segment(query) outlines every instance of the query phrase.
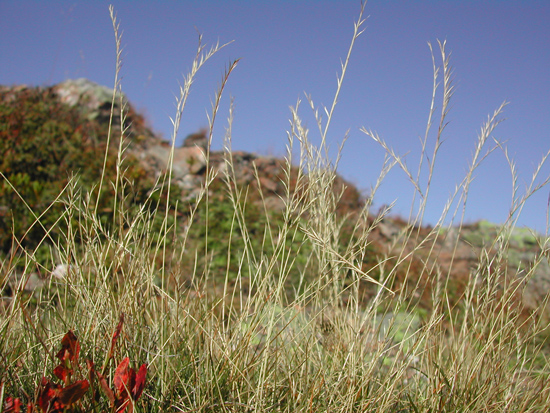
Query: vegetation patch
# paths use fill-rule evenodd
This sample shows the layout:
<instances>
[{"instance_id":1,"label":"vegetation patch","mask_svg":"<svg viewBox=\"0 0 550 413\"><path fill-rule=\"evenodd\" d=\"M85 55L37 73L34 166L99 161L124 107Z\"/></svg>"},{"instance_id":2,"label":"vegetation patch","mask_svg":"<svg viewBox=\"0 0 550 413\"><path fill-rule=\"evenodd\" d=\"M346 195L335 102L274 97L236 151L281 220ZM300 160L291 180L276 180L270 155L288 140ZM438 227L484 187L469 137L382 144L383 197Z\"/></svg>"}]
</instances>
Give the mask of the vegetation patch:
<instances>
[{"instance_id":1,"label":"vegetation patch","mask_svg":"<svg viewBox=\"0 0 550 413\"><path fill-rule=\"evenodd\" d=\"M327 143L331 118L317 117L319 136L313 137L302 122L300 102L292 108L286 157L276 160L231 151L232 106L228 117L224 152L209 150L220 100L238 61L230 62L215 96L209 126L177 149L174 142L196 73L225 45L200 46L177 99L172 142L162 142L153 136L122 95L119 85L121 38L112 8L118 59L112 101L92 116L55 96L52 89L2 88L0 98L0 147L6 155L1 161L0 212L0 411L5 412L195 412L455 412L550 411L548 352L548 238L515 230L516 215L500 226L456 222L448 226L423 227L422 220L438 150L428 155L426 147L440 148L453 92L450 61L444 41L434 53L433 107L440 106L439 128L432 110L416 175L379 135L365 128L361 130L385 150L385 164L371 193L362 195L337 175L338 160L330 159ZM370 206L386 174L394 167L402 170L416 190L416 213L407 219L391 217L391 206L373 214ZM451 198L466 201L474 172L484 158L503 109L503 105L482 125L469 170ZM315 113L334 113L354 45L363 29L363 3L347 57L342 62L332 106L317 108L309 102ZM543 186L531 185L513 208L520 212L520 205ZM447 222L451 212L445 209L439 222Z\"/></svg>"}]
</instances>

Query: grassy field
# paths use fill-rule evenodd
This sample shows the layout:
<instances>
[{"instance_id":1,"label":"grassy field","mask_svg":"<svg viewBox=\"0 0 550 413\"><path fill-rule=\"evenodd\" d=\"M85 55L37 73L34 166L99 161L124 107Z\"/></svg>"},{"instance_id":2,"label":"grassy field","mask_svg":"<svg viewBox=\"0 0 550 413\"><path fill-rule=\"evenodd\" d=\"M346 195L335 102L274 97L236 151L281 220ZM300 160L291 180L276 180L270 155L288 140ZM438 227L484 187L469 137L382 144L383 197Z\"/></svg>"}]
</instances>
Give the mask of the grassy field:
<instances>
[{"instance_id":1,"label":"grassy field","mask_svg":"<svg viewBox=\"0 0 550 413\"><path fill-rule=\"evenodd\" d=\"M198 197L190 204L178 203L167 209L158 201L175 197L169 174L162 177L140 208L128 207L126 200L133 184L124 177L126 134L111 132L107 140L118 144L117 173L115 180L100 179L93 191L82 191L75 176L55 200L64 210L54 225L65 228L56 239L48 227L42 244L48 245L55 260L47 271L64 264L37 293L24 292L25 276L12 288L11 296L2 298L0 309L0 405L6 412L25 411L104 411L247 412L550 412L550 385L545 351L547 322L543 312L525 312L518 297L539 262L548 257L547 238L540 238L541 252L522 281L506 271L507 249L514 219L502 226L493 243L481 254L464 291L458 295L449 291L450 274L435 266L431 254L435 242L450 235L441 224L421 235L420 228L431 179L425 187L381 138L365 128L364 132L386 149L386 161L361 213L344 216L336 212L340 193L334 189L338 161L328 157L327 136L354 43L361 31L363 21L361 12L348 53L343 62L332 106L327 108L328 118L318 120L320 134L313 140L302 124L299 106L293 107L286 160L284 211L277 219L261 207L263 228L250 230L247 190L236 181L231 153L232 111L228 115L224 172L217 172L207 163L206 179ZM369 220L369 210L377 188L392 167L402 168L415 186L418 210L394 241L412 248L402 248L399 256L384 255L370 256L370 236L390 209ZM424 143L435 138L435 151L422 166L431 178L453 93L450 61L443 42L434 53L434 84L432 108ZM469 169L443 213L441 223L451 216L459 237L472 174L483 161L486 144L498 122L503 107L499 107L482 126ZM180 89L171 144L173 148L193 77L223 45L199 46L193 66ZM11 272L32 273L38 264L33 250L16 248L20 240L14 239L12 254L3 260L0 275L2 289L6 288ZM212 186L220 182L229 212L228 228L216 228L216 215L210 215ZM209 140L225 85L238 62L233 62L227 69L210 113ZM97 218L103 187L113 188L110 221ZM422 251L421 278L407 278L411 259ZM116 16L112 15L117 41L117 80L120 68L120 37ZM518 212L529 195L541 188L533 184L514 207ZM220 275L212 263L221 259L227 270ZM219 238L238 239L238 244L214 242ZM190 241L193 234L205 239L200 245ZM39 215L31 226L41 226L45 215ZM460 199L457 211L449 209L453 199Z\"/></svg>"}]
</instances>

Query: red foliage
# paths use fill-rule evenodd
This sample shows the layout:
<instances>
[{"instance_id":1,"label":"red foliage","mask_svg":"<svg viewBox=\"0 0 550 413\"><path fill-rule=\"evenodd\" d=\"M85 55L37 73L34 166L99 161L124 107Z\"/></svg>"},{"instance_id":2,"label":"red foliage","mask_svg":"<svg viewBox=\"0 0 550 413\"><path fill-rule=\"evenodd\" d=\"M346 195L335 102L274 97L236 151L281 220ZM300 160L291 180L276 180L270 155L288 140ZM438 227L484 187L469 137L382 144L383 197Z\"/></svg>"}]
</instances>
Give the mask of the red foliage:
<instances>
[{"instance_id":1,"label":"red foliage","mask_svg":"<svg viewBox=\"0 0 550 413\"><path fill-rule=\"evenodd\" d=\"M86 380L77 381L71 384L71 377L78 365L78 359L80 351L80 345L76 336L70 329L62 339L60 351L55 356L60 360L60 364L54 368L54 375L64 382L65 386L53 383L45 377L42 380L41 385L42 389L38 396L38 405L43 412L55 413L64 411L68 407L80 400L87 391L90 383Z\"/></svg>"},{"instance_id":2,"label":"red foliage","mask_svg":"<svg viewBox=\"0 0 550 413\"><path fill-rule=\"evenodd\" d=\"M68 407L80 400L87 391L89 387L89 384L87 380L81 380L65 387L51 382L47 378L42 378L42 390L38 397L38 405L43 412L54 413L62 413Z\"/></svg>"},{"instance_id":3,"label":"red foliage","mask_svg":"<svg viewBox=\"0 0 550 413\"><path fill-rule=\"evenodd\" d=\"M54 374L67 385L70 382L70 378L74 371L74 369L78 364L78 360L80 349L80 345L77 338L73 332L69 330L62 339L62 347L56 356L61 362L54 370Z\"/></svg>"},{"instance_id":4,"label":"red foliage","mask_svg":"<svg viewBox=\"0 0 550 413\"><path fill-rule=\"evenodd\" d=\"M143 364L136 373L129 365L130 361L128 357L124 358L119 364L115 371L113 379L114 389L110 388L103 374L96 372L94 364L91 360L86 360L89 380L81 380L71 383L71 378L79 366L78 361L80 350L80 345L75 334L70 329L61 340L61 349L55 356L60 360L60 364L54 368L54 375L64 383L59 385L43 376L35 404L29 403L27 407L27 412L33 412L38 409L43 413L60 413L65 412L85 395L89 388L92 387L92 401L97 403L99 394L94 387L95 377L99 379L100 386L110 402L111 408L118 413L125 413L127 406L129 413L133 412L135 403L141 395L146 383L147 365ZM22 404L19 398L7 397L1 412L6 413L22 413ZM113 357L116 343L121 333L124 320L122 313L119 322L113 334L107 362Z\"/></svg>"},{"instance_id":5,"label":"red foliage","mask_svg":"<svg viewBox=\"0 0 550 413\"><path fill-rule=\"evenodd\" d=\"M110 402L112 407L118 412L123 413L129 405L129 413L133 412L134 402L138 400L142 393L145 386L147 369L147 365L143 364L136 374L135 370L129 367L129 358L127 357L120 362L115 372L114 379L114 389L110 388L104 376L97 373L101 387Z\"/></svg>"},{"instance_id":6,"label":"red foliage","mask_svg":"<svg viewBox=\"0 0 550 413\"><path fill-rule=\"evenodd\" d=\"M111 346L109 352L108 359L112 358L114 355L114 350L116 343L117 340L121 333L123 324L124 322L124 313L121 313L119 320L119 322L112 337Z\"/></svg>"},{"instance_id":7,"label":"red foliage","mask_svg":"<svg viewBox=\"0 0 550 413\"><path fill-rule=\"evenodd\" d=\"M4 409L3 412L6 413L20 413L22 404L19 398L12 399L14 398L8 396L4 405Z\"/></svg>"}]
</instances>

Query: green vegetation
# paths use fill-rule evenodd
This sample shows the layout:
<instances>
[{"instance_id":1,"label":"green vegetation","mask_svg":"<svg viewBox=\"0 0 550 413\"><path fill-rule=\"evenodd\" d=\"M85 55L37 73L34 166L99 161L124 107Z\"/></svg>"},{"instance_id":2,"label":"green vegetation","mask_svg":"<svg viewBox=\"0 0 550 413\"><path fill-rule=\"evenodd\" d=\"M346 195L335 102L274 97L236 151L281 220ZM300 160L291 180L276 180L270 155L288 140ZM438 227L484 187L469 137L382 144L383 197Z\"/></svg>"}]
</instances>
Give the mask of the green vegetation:
<instances>
[{"instance_id":1,"label":"green vegetation","mask_svg":"<svg viewBox=\"0 0 550 413\"><path fill-rule=\"evenodd\" d=\"M106 181L116 182L116 147L108 148L109 156L104 166L101 154L107 150L105 137L108 132L108 125L89 120L75 108L61 103L55 94L46 89L28 88L20 91L0 93L0 151L4 154L0 162L0 167L3 177L0 187L0 204L2 208L0 219L0 250L3 257L18 248L15 240L23 247L31 250L41 246L38 262L44 266L48 260L47 245L56 244L61 232L66 232L65 222L60 221L65 208L63 204L67 199L67 184L76 179L74 189L93 194L104 169ZM125 179L132 181L132 194L126 194L128 203L135 205L143 202L151 182L146 182L143 172L135 159L127 159L125 166ZM106 224L112 216L112 206L115 195L111 188L103 188L98 207L98 218Z\"/></svg>"},{"instance_id":2,"label":"green vegetation","mask_svg":"<svg viewBox=\"0 0 550 413\"><path fill-rule=\"evenodd\" d=\"M108 131L43 95L0 106L3 150L8 154L2 164L3 182L1 192L3 235L0 289L10 291L0 304L0 408L10 412L27 411L114 412L120 405L137 412L457 412L550 411L550 382L544 349L547 333L544 307L527 313L520 298L525 285L548 256L547 239L539 240L540 252L520 279L507 272L508 252L514 226L514 219L495 229L460 290L448 271L437 265L437 246L454 233L440 226L424 230L420 225L429 188L421 185L404 163L377 134L363 130L387 151L387 160L377 183L361 209L344 215L338 205L357 201L336 184L337 164L326 157L330 118L318 119L321 136L315 144L302 123L299 105L293 107L286 159L281 176L284 208L277 213L265 207L263 190L240 185L230 149L232 109L228 123L224 169L217 172L207 160L203 185L191 203L179 199L169 172L151 184L122 152L129 138L125 126ZM387 250L375 249L372 241L389 209L372 218L368 211L380 183L394 165L406 171L421 201L417 216L410 217ZM440 46L441 68L434 63L434 105L441 79L442 94L441 111L435 131L426 133L423 149L428 139L441 140L452 94L450 62L443 42ZM200 46L190 72L180 90L172 140L172 150L194 76L222 46ZM470 181L503 107L490 116L478 139L471 168L453 196L466 202ZM37 266L49 275L58 263L66 269L49 277L43 288L28 293L23 286ZM232 63L225 73L209 119L216 119L218 103L237 61ZM349 53L342 66L333 103L326 113L333 114L349 61ZM431 178L437 153L421 154ZM106 160L88 146L78 146L87 139L95 139ZM350 49L362 31L362 8ZM514 209L540 187L532 186ZM119 52L118 22L112 13ZM461 220L455 226L457 237L464 228ZM47 244L46 260L37 251Z\"/></svg>"}]
</instances>

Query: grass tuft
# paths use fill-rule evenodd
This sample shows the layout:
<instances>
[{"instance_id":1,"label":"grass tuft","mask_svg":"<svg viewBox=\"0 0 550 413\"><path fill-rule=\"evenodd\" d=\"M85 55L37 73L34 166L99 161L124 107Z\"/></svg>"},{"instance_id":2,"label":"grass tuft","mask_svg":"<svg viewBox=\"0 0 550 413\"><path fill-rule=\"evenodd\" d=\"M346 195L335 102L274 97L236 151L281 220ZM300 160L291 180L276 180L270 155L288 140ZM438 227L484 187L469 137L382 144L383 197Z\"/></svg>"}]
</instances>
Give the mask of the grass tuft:
<instances>
[{"instance_id":1,"label":"grass tuft","mask_svg":"<svg viewBox=\"0 0 550 413\"><path fill-rule=\"evenodd\" d=\"M378 179L361 210L341 213L346 192L337 177L338 157L331 160L326 138L355 42L363 30L363 3L337 83L332 106L317 108L310 96L306 99L317 120L318 136L313 138L301 119L301 101L292 107L286 157L281 164L282 211L272 211L267 204L261 177L256 169L255 189L241 183L231 148L233 105L229 110L224 143L224 167L216 170L210 162L210 147L224 89L239 61L227 66L208 118L205 180L192 201L178 199L171 177L175 141L194 77L225 44L206 48L200 37L190 73L185 76L177 98L167 170L136 203L136 183L128 177L126 103L120 100L120 128L108 128L101 175L92 187L84 187L78 174L65 182L54 199L57 220L28 201L29 194L4 172L3 182L20 200L19 209L31 212L31 222L13 224L11 255L1 261L0 289L12 289L0 307L0 408L7 412L21 411L31 402L35 411L116 411L123 404L130 411L279 412L457 412L550 411L545 308L527 312L520 298L528 281L548 258L548 240L532 236L540 245L540 253L520 277L509 272L509 250L516 220L528 198L548 183L535 184L548 154L543 157L525 193L519 194L514 164L501 143L490 140L506 104L501 105L481 127L469 167L433 229L421 227L454 90L450 57L444 41L433 55L433 94L418 169L414 172L377 132L361 129L385 150L385 162ZM511 169L514 200L507 223L493 229L494 237L484 241L477 263L459 289L452 275L454 254L448 269L437 264L441 242L457 245L464 228L464 213L474 172L492 151L505 152ZM375 253L373 238L391 210L391 205L373 217L369 210L378 187L393 167L401 168L415 189L410 216L384 251ZM62 359L65 382L47 381L64 394L63 407L43 407L45 382ZM9 280L12 273L30 274L37 265L52 273L41 290L25 291L25 275L15 285ZM117 17L110 7L117 48L113 108L120 91L121 39ZM42 230L38 246L23 242L33 227ZM37 255L42 245L49 245L50 263ZM54 353L60 342L72 345L61 358ZM78 357L96 364L77 364Z\"/></svg>"}]
</instances>

